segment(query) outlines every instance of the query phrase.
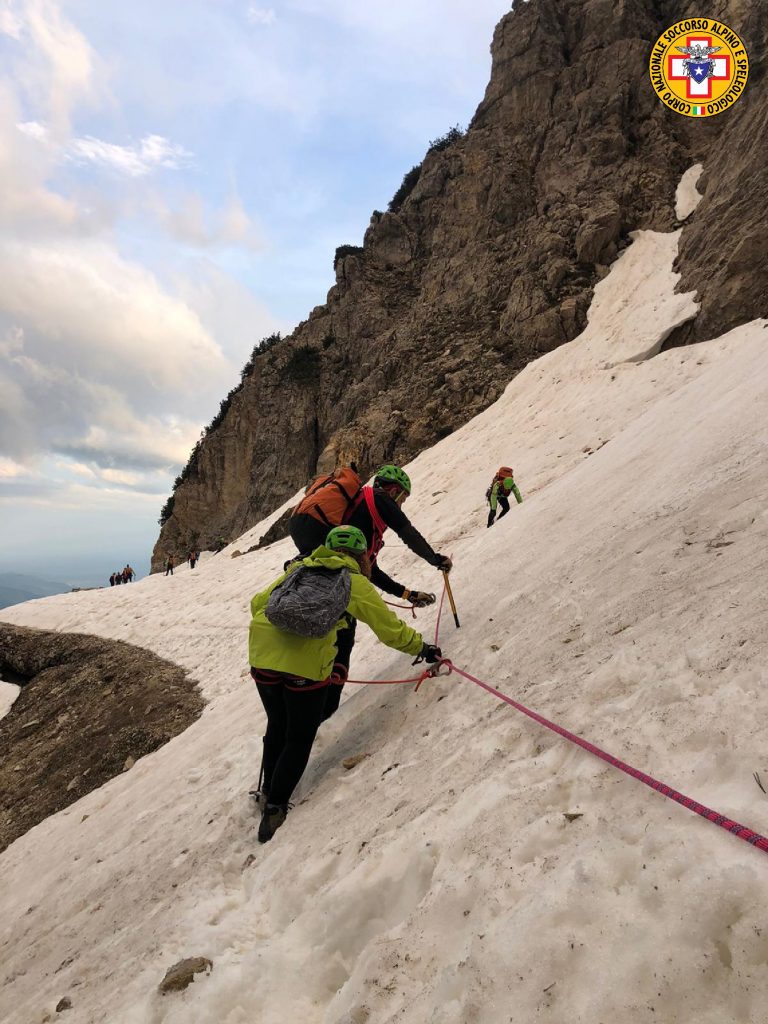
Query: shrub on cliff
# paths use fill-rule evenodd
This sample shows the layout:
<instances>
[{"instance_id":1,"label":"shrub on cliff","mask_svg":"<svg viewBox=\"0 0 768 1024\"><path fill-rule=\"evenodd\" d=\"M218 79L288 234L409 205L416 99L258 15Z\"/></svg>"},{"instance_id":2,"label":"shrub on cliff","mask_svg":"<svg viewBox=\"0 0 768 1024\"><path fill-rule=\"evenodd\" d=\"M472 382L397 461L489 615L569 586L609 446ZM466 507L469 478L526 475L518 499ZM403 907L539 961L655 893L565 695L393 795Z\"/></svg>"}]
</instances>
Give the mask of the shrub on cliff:
<instances>
[{"instance_id":1,"label":"shrub on cliff","mask_svg":"<svg viewBox=\"0 0 768 1024\"><path fill-rule=\"evenodd\" d=\"M283 339L279 331L266 337L260 342L255 345L250 362L251 369L256 355L267 351ZM245 365L248 367L249 363Z\"/></svg>"},{"instance_id":2,"label":"shrub on cliff","mask_svg":"<svg viewBox=\"0 0 768 1024\"><path fill-rule=\"evenodd\" d=\"M159 525L163 526L172 514L175 501L175 495L171 494L166 501L161 510L159 519L158 520Z\"/></svg>"},{"instance_id":3,"label":"shrub on cliff","mask_svg":"<svg viewBox=\"0 0 768 1024\"><path fill-rule=\"evenodd\" d=\"M298 383L307 383L318 378L320 367L320 354L318 350L308 345L304 345L293 351L284 369L284 374L292 380Z\"/></svg>"},{"instance_id":4,"label":"shrub on cliff","mask_svg":"<svg viewBox=\"0 0 768 1024\"><path fill-rule=\"evenodd\" d=\"M341 245L335 250L334 265L334 271L339 261L349 255L361 255L364 251L362 246L348 245Z\"/></svg>"},{"instance_id":5,"label":"shrub on cliff","mask_svg":"<svg viewBox=\"0 0 768 1024\"><path fill-rule=\"evenodd\" d=\"M406 199L411 193L417 184L422 168L421 163L411 168L405 175L399 188L388 205L389 212L398 212ZM445 134L429 142L428 153L441 151L449 147L464 137L466 131L457 124L449 129ZM375 216L379 211L374 211Z\"/></svg>"},{"instance_id":6,"label":"shrub on cliff","mask_svg":"<svg viewBox=\"0 0 768 1024\"><path fill-rule=\"evenodd\" d=\"M449 129L444 135L437 138L429 142L428 152L438 152L447 148L464 137L465 131L457 124Z\"/></svg>"},{"instance_id":7,"label":"shrub on cliff","mask_svg":"<svg viewBox=\"0 0 768 1024\"><path fill-rule=\"evenodd\" d=\"M242 388L246 380L253 370L257 356L263 353L282 340L281 334L277 332L263 339L254 346L251 356L242 369L240 375L240 383L230 390L226 397L220 401L220 408L203 432L201 438L206 436L216 430L223 420L231 404L234 397ZM199 441L192 453L193 458L201 445ZM188 474L183 469L181 478L185 479Z\"/></svg>"},{"instance_id":8,"label":"shrub on cliff","mask_svg":"<svg viewBox=\"0 0 768 1024\"><path fill-rule=\"evenodd\" d=\"M405 175L401 184L389 204L388 207L389 212L398 212L405 200L413 190L420 176L422 164L421 163L411 168Z\"/></svg>"}]
</instances>

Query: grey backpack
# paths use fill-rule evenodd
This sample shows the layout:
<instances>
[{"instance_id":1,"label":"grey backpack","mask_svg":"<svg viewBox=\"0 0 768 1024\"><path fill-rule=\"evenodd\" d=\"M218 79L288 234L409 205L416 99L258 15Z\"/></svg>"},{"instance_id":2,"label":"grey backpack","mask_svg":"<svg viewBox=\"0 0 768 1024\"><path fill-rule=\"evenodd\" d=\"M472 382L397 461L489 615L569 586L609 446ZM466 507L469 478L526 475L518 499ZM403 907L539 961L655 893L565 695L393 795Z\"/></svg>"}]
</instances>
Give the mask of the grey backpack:
<instances>
[{"instance_id":1,"label":"grey backpack","mask_svg":"<svg viewBox=\"0 0 768 1024\"><path fill-rule=\"evenodd\" d=\"M340 619L348 605L351 591L350 571L346 568L336 569L301 567L295 570L271 592L265 610L266 619L277 628L303 637L318 639L327 635Z\"/></svg>"}]
</instances>

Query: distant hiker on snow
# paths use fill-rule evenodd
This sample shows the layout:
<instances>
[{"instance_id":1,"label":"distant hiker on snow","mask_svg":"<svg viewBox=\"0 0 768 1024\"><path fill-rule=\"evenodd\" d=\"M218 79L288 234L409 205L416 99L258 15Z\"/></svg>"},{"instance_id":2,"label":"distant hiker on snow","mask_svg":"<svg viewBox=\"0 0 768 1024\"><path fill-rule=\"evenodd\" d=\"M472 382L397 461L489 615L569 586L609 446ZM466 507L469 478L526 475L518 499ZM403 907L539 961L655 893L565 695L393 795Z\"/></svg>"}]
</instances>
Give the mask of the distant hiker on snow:
<instances>
[{"instance_id":1,"label":"distant hiker on snow","mask_svg":"<svg viewBox=\"0 0 768 1024\"><path fill-rule=\"evenodd\" d=\"M373 486L363 486L355 467L344 467L332 474L319 477L309 485L302 500L295 508L289 521L289 530L302 558L323 542L324 534L329 527L342 524L357 527L366 538L368 556L371 563L371 582L386 593L410 602L416 607L424 607L435 602L435 594L406 588L383 572L377 564L377 557L384 543L383 535L390 526L413 552L438 569L449 571L452 566L451 558L435 552L402 511L401 506L411 492L411 479L400 467L390 464L380 467L374 478ZM349 624L350 636L339 635L339 650L346 658L346 665L340 664L341 683L329 694L326 718L338 708L354 642L355 622L352 617Z\"/></svg>"},{"instance_id":2,"label":"distant hiker on snow","mask_svg":"<svg viewBox=\"0 0 768 1024\"><path fill-rule=\"evenodd\" d=\"M188 559L191 570L195 568L195 567L198 556L197 552L194 550L189 553Z\"/></svg>"},{"instance_id":3,"label":"distant hiker on snow","mask_svg":"<svg viewBox=\"0 0 768 1024\"><path fill-rule=\"evenodd\" d=\"M165 576L172 575L174 574L174 560L172 555L168 555L166 560L165 571Z\"/></svg>"},{"instance_id":4,"label":"distant hiker on snow","mask_svg":"<svg viewBox=\"0 0 768 1024\"><path fill-rule=\"evenodd\" d=\"M267 715L267 729L264 737L263 778L259 795L262 814L257 837L260 843L268 842L286 818L290 797L304 772L319 724L324 716L328 689L341 689L330 682L337 656L337 634L344 613L369 625L379 639L389 647L432 663L443 657L439 648L424 642L423 637L391 612L370 582L371 570L367 539L358 528L341 526L329 530L325 542L308 557L293 563L283 575L251 600L252 619L249 636L249 656L251 671Z\"/></svg>"},{"instance_id":5,"label":"distant hiker on snow","mask_svg":"<svg viewBox=\"0 0 768 1024\"><path fill-rule=\"evenodd\" d=\"M110 585L112 587L114 586L116 581L115 578L115 573L112 573L109 579Z\"/></svg>"},{"instance_id":6,"label":"distant hiker on snow","mask_svg":"<svg viewBox=\"0 0 768 1024\"><path fill-rule=\"evenodd\" d=\"M501 506L502 510L498 518L500 519L508 513L510 509L508 497L510 493L513 493L518 504L523 500L513 477L513 471L510 467L502 466L496 474L486 493L486 498L489 502L490 506L487 523L487 529L492 526L496 517L497 504Z\"/></svg>"}]
</instances>

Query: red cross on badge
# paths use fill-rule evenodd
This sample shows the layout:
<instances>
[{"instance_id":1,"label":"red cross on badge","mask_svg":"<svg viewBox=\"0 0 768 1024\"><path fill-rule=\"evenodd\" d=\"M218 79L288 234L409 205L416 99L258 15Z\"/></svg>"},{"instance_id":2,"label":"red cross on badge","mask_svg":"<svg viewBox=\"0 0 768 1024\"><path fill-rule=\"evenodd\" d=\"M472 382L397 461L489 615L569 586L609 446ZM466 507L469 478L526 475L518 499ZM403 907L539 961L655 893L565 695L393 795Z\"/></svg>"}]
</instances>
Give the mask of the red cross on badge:
<instances>
[{"instance_id":1,"label":"red cross on badge","mask_svg":"<svg viewBox=\"0 0 768 1024\"><path fill-rule=\"evenodd\" d=\"M668 80L687 81L686 96L688 100L694 101L712 98L711 80L729 80L731 76L730 55L710 57L715 67L713 73L699 80L692 76L687 75L684 63L686 57L667 55L667 76ZM712 36L686 36L686 46L700 45L712 47Z\"/></svg>"}]
</instances>

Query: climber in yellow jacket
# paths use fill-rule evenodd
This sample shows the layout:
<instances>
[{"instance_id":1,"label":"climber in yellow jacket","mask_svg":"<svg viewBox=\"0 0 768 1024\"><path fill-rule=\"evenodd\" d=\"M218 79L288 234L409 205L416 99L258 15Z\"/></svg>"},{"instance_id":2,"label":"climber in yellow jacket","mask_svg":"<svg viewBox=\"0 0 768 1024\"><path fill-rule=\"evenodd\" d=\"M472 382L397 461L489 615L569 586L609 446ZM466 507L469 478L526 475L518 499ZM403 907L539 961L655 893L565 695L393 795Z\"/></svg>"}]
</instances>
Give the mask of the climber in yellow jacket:
<instances>
[{"instance_id":1,"label":"climber in yellow jacket","mask_svg":"<svg viewBox=\"0 0 768 1024\"><path fill-rule=\"evenodd\" d=\"M266 843L285 819L289 800L304 771L323 712L337 654L336 635L347 623L346 614L366 623L385 645L434 664L442 657L439 647L425 643L422 636L391 613L370 581L370 563L365 536L358 528L341 526L329 531L325 545L314 550L310 556L293 564L288 571L252 599L249 650L251 672L267 715L260 806L264 807L257 838ZM321 636L311 618L322 602L323 587L332 587L333 602L343 593L341 604L329 610L335 622ZM278 627L281 594L287 594L294 607L305 600L305 614L292 619L291 630ZM305 569L303 580L289 577Z\"/></svg>"},{"instance_id":2,"label":"climber in yellow jacket","mask_svg":"<svg viewBox=\"0 0 768 1024\"><path fill-rule=\"evenodd\" d=\"M497 505L501 506L502 511L499 515L499 520L509 512L510 507L508 498L511 493L515 496L517 503L522 503L522 497L513 477L513 470L509 467L504 466L499 469L486 493L486 499L490 506L487 523L487 529L492 526L496 518Z\"/></svg>"}]
</instances>

